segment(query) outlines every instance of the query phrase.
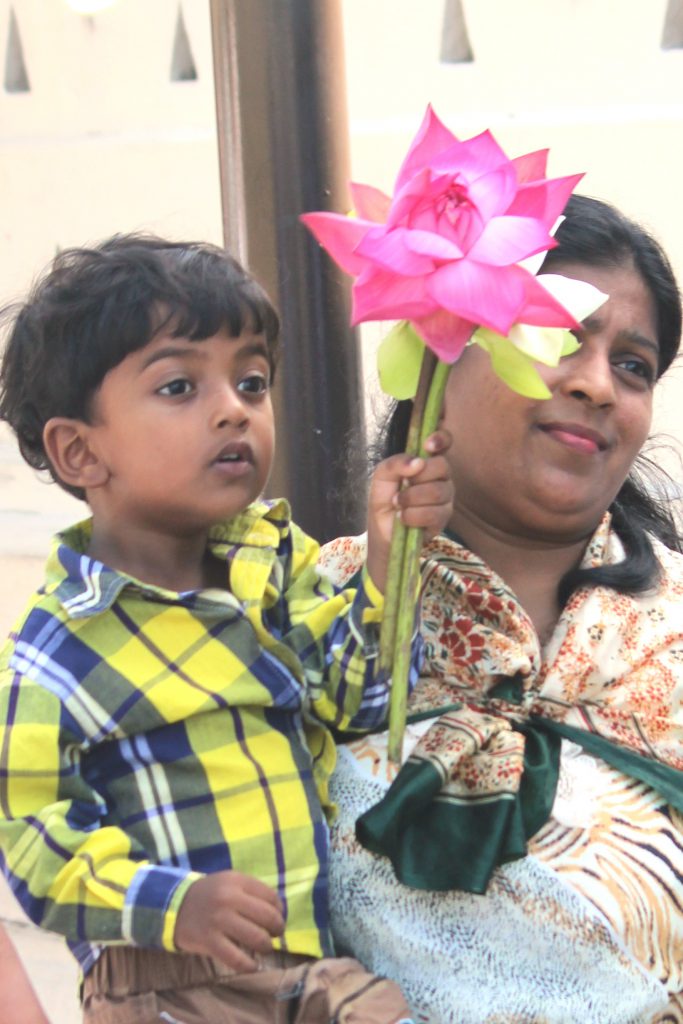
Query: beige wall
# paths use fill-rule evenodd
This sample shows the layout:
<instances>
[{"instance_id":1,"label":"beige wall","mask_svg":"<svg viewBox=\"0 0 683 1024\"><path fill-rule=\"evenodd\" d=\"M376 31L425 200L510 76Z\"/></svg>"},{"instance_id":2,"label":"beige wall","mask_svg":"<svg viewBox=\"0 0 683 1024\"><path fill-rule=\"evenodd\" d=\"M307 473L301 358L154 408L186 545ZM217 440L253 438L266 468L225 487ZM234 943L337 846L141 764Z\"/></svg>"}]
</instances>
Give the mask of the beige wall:
<instances>
[{"instance_id":1,"label":"beige wall","mask_svg":"<svg viewBox=\"0 0 683 1024\"><path fill-rule=\"evenodd\" d=\"M189 235L219 241L221 236L208 2L201 0L119 0L93 18L76 14L61 0L0 0L0 59L4 61L11 7L19 29L31 92L10 94L0 88L0 295L4 299L18 293L59 247L97 239L116 231L151 230L179 237ZM170 74L176 23L181 7L198 74L197 81L171 82Z\"/></svg>"}]
</instances>

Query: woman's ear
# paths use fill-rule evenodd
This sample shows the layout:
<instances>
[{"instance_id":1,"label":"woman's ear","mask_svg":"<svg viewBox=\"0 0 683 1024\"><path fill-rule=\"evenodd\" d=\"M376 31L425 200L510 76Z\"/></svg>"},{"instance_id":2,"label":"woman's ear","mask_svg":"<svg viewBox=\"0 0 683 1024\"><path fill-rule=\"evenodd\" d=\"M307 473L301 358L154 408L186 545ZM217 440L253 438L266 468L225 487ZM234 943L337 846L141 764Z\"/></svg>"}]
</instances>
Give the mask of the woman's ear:
<instances>
[{"instance_id":1,"label":"woman's ear","mask_svg":"<svg viewBox=\"0 0 683 1024\"><path fill-rule=\"evenodd\" d=\"M46 422L43 432L43 443L45 451L56 474L65 484L86 490L102 486L109 478L108 470L89 443L90 428L84 421L62 417L54 417Z\"/></svg>"}]
</instances>

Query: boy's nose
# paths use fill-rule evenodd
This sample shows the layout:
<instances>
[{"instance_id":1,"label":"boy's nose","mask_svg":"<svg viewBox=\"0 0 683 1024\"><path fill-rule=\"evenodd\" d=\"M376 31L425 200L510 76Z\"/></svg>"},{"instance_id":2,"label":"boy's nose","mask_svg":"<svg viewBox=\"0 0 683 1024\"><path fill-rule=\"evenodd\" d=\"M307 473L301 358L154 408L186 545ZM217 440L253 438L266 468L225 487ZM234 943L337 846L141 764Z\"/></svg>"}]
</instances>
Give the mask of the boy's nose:
<instances>
[{"instance_id":1,"label":"boy's nose","mask_svg":"<svg viewBox=\"0 0 683 1024\"><path fill-rule=\"evenodd\" d=\"M248 405L237 390L228 383L218 388L213 415L213 423L218 428L228 426L243 427L248 421Z\"/></svg>"}]
</instances>

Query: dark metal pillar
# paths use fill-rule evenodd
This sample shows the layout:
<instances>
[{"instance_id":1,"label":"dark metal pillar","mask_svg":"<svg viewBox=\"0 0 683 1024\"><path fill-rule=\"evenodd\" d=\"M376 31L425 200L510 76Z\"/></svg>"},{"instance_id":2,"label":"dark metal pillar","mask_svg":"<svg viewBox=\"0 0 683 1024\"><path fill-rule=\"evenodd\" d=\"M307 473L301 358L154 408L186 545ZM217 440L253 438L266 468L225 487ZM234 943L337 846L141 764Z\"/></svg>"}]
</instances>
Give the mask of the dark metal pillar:
<instances>
[{"instance_id":1,"label":"dark metal pillar","mask_svg":"<svg viewBox=\"0 0 683 1024\"><path fill-rule=\"evenodd\" d=\"M225 244L265 286L281 313L283 351L275 393L278 452L268 494L288 496L296 520L320 541L364 528L366 483L357 458L354 469L349 469L349 454L363 446L363 410L356 334L349 328L348 283L297 219L301 212L326 209L341 211L349 209L347 139L341 0L211 0L211 10Z\"/></svg>"}]
</instances>

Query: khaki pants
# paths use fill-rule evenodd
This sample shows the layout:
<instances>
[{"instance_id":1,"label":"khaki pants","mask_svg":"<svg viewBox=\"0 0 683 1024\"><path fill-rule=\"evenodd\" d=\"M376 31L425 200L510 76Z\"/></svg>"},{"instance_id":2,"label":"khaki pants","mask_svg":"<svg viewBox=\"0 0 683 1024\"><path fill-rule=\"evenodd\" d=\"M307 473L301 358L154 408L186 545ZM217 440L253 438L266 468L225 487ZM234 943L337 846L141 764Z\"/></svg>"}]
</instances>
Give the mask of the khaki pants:
<instances>
[{"instance_id":1,"label":"khaki pants","mask_svg":"<svg viewBox=\"0 0 683 1024\"><path fill-rule=\"evenodd\" d=\"M266 1024L413 1024L409 1008L396 984L366 972L360 963L350 958L331 958L320 960L279 952L258 958L261 965L256 973L238 974L208 958L121 946L107 948L83 982L83 1024Z\"/></svg>"}]
</instances>

